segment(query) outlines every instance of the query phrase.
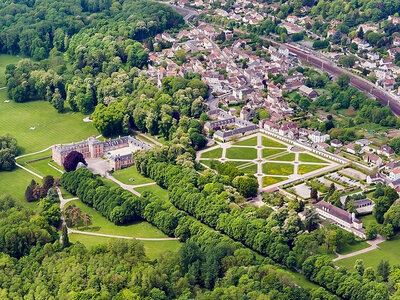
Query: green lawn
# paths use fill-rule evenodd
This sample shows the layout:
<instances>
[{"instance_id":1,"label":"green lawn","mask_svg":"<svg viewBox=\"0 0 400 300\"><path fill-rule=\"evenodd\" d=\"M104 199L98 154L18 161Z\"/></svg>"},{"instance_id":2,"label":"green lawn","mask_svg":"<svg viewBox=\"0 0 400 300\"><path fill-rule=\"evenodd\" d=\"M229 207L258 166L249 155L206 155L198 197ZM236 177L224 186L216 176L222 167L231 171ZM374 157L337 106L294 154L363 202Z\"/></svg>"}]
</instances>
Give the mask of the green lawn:
<instances>
[{"instance_id":1,"label":"green lawn","mask_svg":"<svg viewBox=\"0 0 400 300\"><path fill-rule=\"evenodd\" d=\"M42 176L51 175L55 178L60 178L62 174L62 173L56 170L50 166L48 164L53 160L49 158L50 159L46 159L34 162L27 164L23 164L23 166L29 169Z\"/></svg>"},{"instance_id":2,"label":"green lawn","mask_svg":"<svg viewBox=\"0 0 400 300\"><path fill-rule=\"evenodd\" d=\"M327 163L327 161L321 159L307 153L299 153L299 161L304 162L308 162L323 163Z\"/></svg>"},{"instance_id":3,"label":"green lawn","mask_svg":"<svg viewBox=\"0 0 400 300\"><path fill-rule=\"evenodd\" d=\"M285 177L274 177L266 176L264 177L263 178L263 187L269 186L274 184L285 180L289 178Z\"/></svg>"},{"instance_id":4,"label":"green lawn","mask_svg":"<svg viewBox=\"0 0 400 300\"><path fill-rule=\"evenodd\" d=\"M98 212L94 209L88 206L79 200L75 200L67 203L65 208L73 204L81 208L82 212L89 214L92 218L92 224L88 226L87 230L84 225L74 229L83 231L87 231L100 233L124 236L151 238L163 238L168 237L154 226L147 222L143 221L136 221L131 224L127 225L118 226L113 223L109 221Z\"/></svg>"},{"instance_id":5,"label":"green lawn","mask_svg":"<svg viewBox=\"0 0 400 300\"><path fill-rule=\"evenodd\" d=\"M285 150L281 149L270 149L266 148L268 149L262 149L262 157L265 158L269 157L270 156L285 152Z\"/></svg>"},{"instance_id":6,"label":"green lawn","mask_svg":"<svg viewBox=\"0 0 400 300\"><path fill-rule=\"evenodd\" d=\"M287 153L276 157L270 160L274 161L286 161L293 162L295 159L295 154L293 153Z\"/></svg>"},{"instance_id":7,"label":"green lawn","mask_svg":"<svg viewBox=\"0 0 400 300\"><path fill-rule=\"evenodd\" d=\"M400 251L399 253L400 245L400 235L397 235L394 239L382 243L378 245L379 249L374 250L355 256L337 261L335 263L336 265L345 267L349 270L353 270L354 264L357 259L362 259L365 267L373 267L375 270L381 260L381 259L388 260L391 266L396 264L400 264Z\"/></svg>"},{"instance_id":8,"label":"green lawn","mask_svg":"<svg viewBox=\"0 0 400 300\"><path fill-rule=\"evenodd\" d=\"M59 186L59 188L61 192L63 198L66 199L74 198L75 196L70 193L63 188L64 187Z\"/></svg>"},{"instance_id":9,"label":"green lawn","mask_svg":"<svg viewBox=\"0 0 400 300\"><path fill-rule=\"evenodd\" d=\"M364 248L368 248L370 245L365 241L361 241L356 243L355 244L347 245L338 253L340 254L347 254L364 249Z\"/></svg>"},{"instance_id":10,"label":"green lawn","mask_svg":"<svg viewBox=\"0 0 400 300\"><path fill-rule=\"evenodd\" d=\"M40 159L38 158L51 157L52 155L52 150L50 149L43 152L35 154L25 156L21 158L17 159L17 162L21 164L24 164L25 162L29 162L33 160Z\"/></svg>"},{"instance_id":11,"label":"green lawn","mask_svg":"<svg viewBox=\"0 0 400 300\"><path fill-rule=\"evenodd\" d=\"M255 164L253 164L249 166L241 169L239 169L247 174L255 174L259 171L257 171L257 165Z\"/></svg>"},{"instance_id":12,"label":"green lawn","mask_svg":"<svg viewBox=\"0 0 400 300\"><path fill-rule=\"evenodd\" d=\"M266 147L274 147L283 148L287 148L287 146L269 138L263 136L262 139L262 145Z\"/></svg>"},{"instance_id":13,"label":"green lawn","mask_svg":"<svg viewBox=\"0 0 400 300\"><path fill-rule=\"evenodd\" d=\"M304 164L300 164L298 167L298 174L304 174L317 170L321 168L326 167L326 165L318 165Z\"/></svg>"},{"instance_id":14,"label":"green lawn","mask_svg":"<svg viewBox=\"0 0 400 300\"><path fill-rule=\"evenodd\" d=\"M26 188L33 178L37 182L41 182L41 179L29 173L22 169L17 167L17 168L10 172L6 172L4 171L0 172L0 196L9 195L13 197L18 203L26 207L36 208L36 203L27 203L24 196Z\"/></svg>"},{"instance_id":15,"label":"green lawn","mask_svg":"<svg viewBox=\"0 0 400 300\"><path fill-rule=\"evenodd\" d=\"M153 194L157 196L161 199L167 201L168 201L169 197L168 196L168 191L155 184L156 185L152 185L143 187L135 188L136 191L142 194L143 193L146 191L152 192Z\"/></svg>"},{"instance_id":16,"label":"green lawn","mask_svg":"<svg viewBox=\"0 0 400 300\"><path fill-rule=\"evenodd\" d=\"M232 159L246 159L250 160L258 158L257 157L257 150L254 148L253 148L232 147L226 150L226 157Z\"/></svg>"},{"instance_id":17,"label":"green lawn","mask_svg":"<svg viewBox=\"0 0 400 300\"><path fill-rule=\"evenodd\" d=\"M201 156L203 158L220 158L222 155L222 148L216 148L216 149L202 153Z\"/></svg>"},{"instance_id":18,"label":"green lawn","mask_svg":"<svg viewBox=\"0 0 400 300\"><path fill-rule=\"evenodd\" d=\"M213 160L200 160L200 164L201 163L209 167L210 169L211 167L211 161Z\"/></svg>"},{"instance_id":19,"label":"green lawn","mask_svg":"<svg viewBox=\"0 0 400 300\"><path fill-rule=\"evenodd\" d=\"M234 143L233 145L251 146L257 146L257 136L250 138Z\"/></svg>"},{"instance_id":20,"label":"green lawn","mask_svg":"<svg viewBox=\"0 0 400 300\"><path fill-rule=\"evenodd\" d=\"M277 175L289 175L293 174L294 168L295 167L291 164L283 163L272 163L268 162L268 163L263 164L262 168L264 174Z\"/></svg>"},{"instance_id":21,"label":"green lawn","mask_svg":"<svg viewBox=\"0 0 400 300\"><path fill-rule=\"evenodd\" d=\"M6 85L5 74L6 66L9 64L16 64L20 59L21 61L22 57L19 57L10 55L0 54L0 87L2 87Z\"/></svg>"},{"instance_id":22,"label":"green lawn","mask_svg":"<svg viewBox=\"0 0 400 300\"><path fill-rule=\"evenodd\" d=\"M59 114L48 102L42 101L35 101L23 103L16 103L12 101L5 103L6 95L6 90L0 90L0 135L7 133L11 134L16 138L21 149L21 154L35 152L57 143L66 143L83 140L94 134L98 134L92 123L86 123L82 120L85 116L80 113L70 113ZM36 128L33 130L29 129L32 127Z\"/></svg>"},{"instance_id":23,"label":"green lawn","mask_svg":"<svg viewBox=\"0 0 400 300\"><path fill-rule=\"evenodd\" d=\"M140 241L144 246L146 255L151 259L155 259L166 252L170 251L174 253L178 252L182 244L178 241ZM112 240L116 239L114 238L97 236L93 236L81 234L71 233L73 234L69 234L69 238L72 243L79 242L83 244L88 248L101 244L105 244Z\"/></svg>"},{"instance_id":24,"label":"green lawn","mask_svg":"<svg viewBox=\"0 0 400 300\"><path fill-rule=\"evenodd\" d=\"M125 184L134 185L144 184L153 182L153 180L149 178L147 178L141 175L137 170L136 165L131 167L115 171L113 174L113 177Z\"/></svg>"}]
</instances>

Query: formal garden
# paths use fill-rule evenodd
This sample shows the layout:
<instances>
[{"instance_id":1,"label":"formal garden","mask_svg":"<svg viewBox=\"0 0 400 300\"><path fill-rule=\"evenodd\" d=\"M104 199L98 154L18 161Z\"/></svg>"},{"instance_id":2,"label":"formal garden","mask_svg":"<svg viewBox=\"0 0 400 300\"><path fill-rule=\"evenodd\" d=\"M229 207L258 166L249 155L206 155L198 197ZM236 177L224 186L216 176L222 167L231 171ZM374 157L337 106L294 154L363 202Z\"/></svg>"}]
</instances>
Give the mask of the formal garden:
<instances>
[{"instance_id":1,"label":"formal garden","mask_svg":"<svg viewBox=\"0 0 400 300\"><path fill-rule=\"evenodd\" d=\"M214 146L199 152L197 157L198 161L210 169L212 160L217 160L221 162L229 162L233 165L247 174L252 174L261 177L260 184L263 187L269 187L293 179L301 179L303 176L319 170L322 172L328 167L335 164L328 160L306 151L298 151L291 145L260 133L254 135Z\"/></svg>"}]
</instances>

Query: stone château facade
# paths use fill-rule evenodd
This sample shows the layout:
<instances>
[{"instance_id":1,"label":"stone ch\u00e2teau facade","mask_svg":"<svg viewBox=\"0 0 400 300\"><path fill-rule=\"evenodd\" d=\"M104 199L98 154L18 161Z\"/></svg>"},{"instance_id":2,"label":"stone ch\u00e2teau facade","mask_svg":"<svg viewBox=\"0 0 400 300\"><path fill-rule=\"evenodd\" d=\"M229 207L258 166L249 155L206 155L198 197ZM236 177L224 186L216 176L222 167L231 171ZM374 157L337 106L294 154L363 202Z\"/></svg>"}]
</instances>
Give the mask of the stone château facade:
<instances>
[{"instance_id":1,"label":"stone ch\u00e2teau facade","mask_svg":"<svg viewBox=\"0 0 400 300\"><path fill-rule=\"evenodd\" d=\"M150 148L148 145L130 136L126 136L115 139L104 140L103 142L91 137L86 140L80 142L68 144L59 144L52 147L52 159L61 166L64 162L65 158L70 152L75 151L81 153L85 159L98 158L106 156L112 169L117 170L133 165L132 153L138 150L149 150ZM122 153L116 153L118 149L127 150Z\"/></svg>"}]
</instances>

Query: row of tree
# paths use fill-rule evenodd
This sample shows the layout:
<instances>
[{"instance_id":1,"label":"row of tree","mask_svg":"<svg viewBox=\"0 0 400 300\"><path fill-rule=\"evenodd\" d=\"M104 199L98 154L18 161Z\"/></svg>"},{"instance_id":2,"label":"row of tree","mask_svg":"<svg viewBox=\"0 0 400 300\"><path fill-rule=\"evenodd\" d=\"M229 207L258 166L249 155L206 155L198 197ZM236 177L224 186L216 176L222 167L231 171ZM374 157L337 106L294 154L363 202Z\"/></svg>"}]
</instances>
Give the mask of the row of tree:
<instances>
[{"instance_id":1,"label":"row of tree","mask_svg":"<svg viewBox=\"0 0 400 300\"><path fill-rule=\"evenodd\" d=\"M233 202L235 198L230 190L225 186L229 184L229 176L217 174L211 172L201 175L188 168L183 168L173 164L173 160L169 159L155 151L135 153L134 157L138 170L142 175L152 178L160 185L168 189L170 202L178 208L183 210L203 223L224 233L233 239L239 241L250 248L271 258L275 261L285 265L293 269L302 267L308 257L312 255L318 255L342 249L346 244L354 242L354 235L334 226L329 226L315 231L309 234L304 232L306 228L310 231L316 228L314 222L316 215L312 210L307 212L305 222L301 221L296 212L285 207L281 208L275 212L265 211L252 207L242 209ZM357 295L347 297L340 291L336 294L347 299L365 299ZM364 288L369 291L377 289L374 282ZM343 279L352 278L351 274L343 272ZM325 287L327 282L317 282ZM328 266L334 271L334 267ZM363 286L362 281L358 283Z\"/></svg>"}]
</instances>

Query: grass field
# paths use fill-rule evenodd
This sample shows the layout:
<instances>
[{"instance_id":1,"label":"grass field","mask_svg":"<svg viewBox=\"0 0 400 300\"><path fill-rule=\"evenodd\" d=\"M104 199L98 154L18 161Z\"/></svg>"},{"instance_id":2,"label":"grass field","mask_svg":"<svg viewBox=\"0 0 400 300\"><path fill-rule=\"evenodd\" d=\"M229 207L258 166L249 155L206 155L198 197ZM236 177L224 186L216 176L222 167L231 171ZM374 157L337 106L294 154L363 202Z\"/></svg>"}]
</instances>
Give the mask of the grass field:
<instances>
[{"instance_id":1,"label":"grass field","mask_svg":"<svg viewBox=\"0 0 400 300\"><path fill-rule=\"evenodd\" d=\"M167 200L169 199L168 195L168 191L155 184L156 185L151 185L143 187L135 188L136 191L142 194L143 193L146 191L151 192L162 200L168 201Z\"/></svg>"},{"instance_id":2,"label":"grass field","mask_svg":"<svg viewBox=\"0 0 400 300\"><path fill-rule=\"evenodd\" d=\"M283 148L287 148L287 146L278 142L275 141L266 137L262 137L262 145L266 147L274 147Z\"/></svg>"},{"instance_id":3,"label":"grass field","mask_svg":"<svg viewBox=\"0 0 400 300\"><path fill-rule=\"evenodd\" d=\"M128 225L118 226L113 223L109 221L98 212L94 209L88 206L79 200L75 200L67 203L65 208L69 206L74 204L80 208L81 208L82 212L89 214L92 218L92 224L88 226L87 230L84 225L74 229L83 231L87 231L108 234L115 235L136 237L159 238L163 238L168 237L155 227L149 223L144 221L137 221L133 223Z\"/></svg>"},{"instance_id":4,"label":"grass field","mask_svg":"<svg viewBox=\"0 0 400 300\"><path fill-rule=\"evenodd\" d=\"M41 183L41 179L31 174L20 168L17 168L10 172L0 172L0 196L9 195L13 197L19 204L26 207L35 208L37 204L35 203L30 203L26 202L24 196L26 188L33 178L37 182Z\"/></svg>"},{"instance_id":5,"label":"grass field","mask_svg":"<svg viewBox=\"0 0 400 300\"><path fill-rule=\"evenodd\" d=\"M249 166L241 169L239 169L247 174L256 174L257 172L257 167L259 167L255 164L253 164Z\"/></svg>"},{"instance_id":6,"label":"grass field","mask_svg":"<svg viewBox=\"0 0 400 300\"><path fill-rule=\"evenodd\" d=\"M300 164L298 167L298 174L305 174L319 169L325 167L325 165L318 165L304 164Z\"/></svg>"},{"instance_id":7,"label":"grass field","mask_svg":"<svg viewBox=\"0 0 400 300\"><path fill-rule=\"evenodd\" d=\"M237 142L236 141L233 145L251 146L257 146L257 136L247 139Z\"/></svg>"},{"instance_id":8,"label":"grass field","mask_svg":"<svg viewBox=\"0 0 400 300\"><path fill-rule=\"evenodd\" d=\"M203 158L220 158L222 155L222 148L218 148L216 149L202 153L201 156Z\"/></svg>"},{"instance_id":9,"label":"grass field","mask_svg":"<svg viewBox=\"0 0 400 300\"><path fill-rule=\"evenodd\" d=\"M291 164L281 163L265 163L264 165L263 163L262 169L264 174L277 175L289 175L293 174L294 168L295 167Z\"/></svg>"},{"instance_id":10,"label":"grass field","mask_svg":"<svg viewBox=\"0 0 400 300\"><path fill-rule=\"evenodd\" d=\"M231 147L226 150L226 157L232 159L246 159L250 160L258 158L257 157L257 150L253 148L232 147Z\"/></svg>"},{"instance_id":11,"label":"grass field","mask_svg":"<svg viewBox=\"0 0 400 300\"><path fill-rule=\"evenodd\" d=\"M59 114L48 102L42 101L37 101L22 103L16 103L12 101L5 103L6 95L6 90L0 90L0 135L7 133L11 134L16 138L21 149L21 154L35 152L57 143L66 143L83 140L87 138L91 135L98 134L92 123L86 123L82 121L84 115L80 113L69 113ZM30 130L31 126L36 129Z\"/></svg>"},{"instance_id":12,"label":"grass field","mask_svg":"<svg viewBox=\"0 0 400 300\"><path fill-rule=\"evenodd\" d=\"M308 162L323 163L327 163L327 161L321 159L307 153L299 153L299 161L304 162Z\"/></svg>"},{"instance_id":13,"label":"grass field","mask_svg":"<svg viewBox=\"0 0 400 300\"><path fill-rule=\"evenodd\" d=\"M285 152L285 150L283 149L262 149L262 154L263 158L266 158L273 155Z\"/></svg>"},{"instance_id":14,"label":"grass field","mask_svg":"<svg viewBox=\"0 0 400 300\"><path fill-rule=\"evenodd\" d=\"M63 188L64 187L59 186L59 188L64 199L69 199L75 197L75 196L70 193Z\"/></svg>"},{"instance_id":15,"label":"grass field","mask_svg":"<svg viewBox=\"0 0 400 300\"><path fill-rule=\"evenodd\" d=\"M287 177L274 177L266 176L264 177L263 178L263 187L269 186L279 182L283 181L287 179Z\"/></svg>"},{"instance_id":16,"label":"grass field","mask_svg":"<svg viewBox=\"0 0 400 300\"><path fill-rule=\"evenodd\" d=\"M370 245L365 241L361 241L354 244L349 245L348 243L340 252L337 253L344 255L345 254L347 254L364 249L369 247Z\"/></svg>"},{"instance_id":17,"label":"grass field","mask_svg":"<svg viewBox=\"0 0 400 300\"><path fill-rule=\"evenodd\" d=\"M15 64L22 58L20 57L10 55L0 54L0 87L2 87L6 85L5 74L6 66L9 64Z\"/></svg>"},{"instance_id":18,"label":"grass field","mask_svg":"<svg viewBox=\"0 0 400 300\"><path fill-rule=\"evenodd\" d=\"M113 174L113 177L125 184L134 185L144 184L153 182L153 180L149 178L147 178L141 175L137 170L136 165L131 167L115 171ZM132 179L134 180L129 180Z\"/></svg>"},{"instance_id":19,"label":"grass field","mask_svg":"<svg viewBox=\"0 0 400 300\"><path fill-rule=\"evenodd\" d=\"M349 270L353 270L354 264L357 259L362 259L365 267L373 267L375 270L381 260L381 259L388 260L391 266L396 264L400 264L400 251L399 253L400 245L400 235L397 235L394 239L382 243L378 245L379 249L374 250L355 256L337 261L335 263L336 265L345 267Z\"/></svg>"},{"instance_id":20,"label":"grass field","mask_svg":"<svg viewBox=\"0 0 400 300\"><path fill-rule=\"evenodd\" d=\"M178 252L182 244L178 241L172 241L140 241L144 246L146 255L151 259L156 259L161 255L169 251L174 253ZM72 243L79 242L83 244L88 248L101 244L108 244L111 240L115 240L117 238L94 236L89 235L72 233L73 234L69 234L69 238Z\"/></svg>"},{"instance_id":21,"label":"grass field","mask_svg":"<svg viewBox=\"0 0 400 300\"><path fill-rule=\"evenodd\" d=\"M295 159L295 154L293 153L285 153L287 154L283 154L276 157L270 160L275 161L286 161L293 162Z\"/></svg>"},{"instance_id":22,"label":"grass field","mask_svg":"<svg viewBox=\"0 0 400 300\"><path fill-rule=\"evenodd\" d=\"M62 174L62 173L49 166L49 163L53 160L49 158L50 159L46 159L34 162L28 164L24 164L24 166L38 174L42 176L51 175L55 178L60 178Z\"/></svg>"}]
</instances>

